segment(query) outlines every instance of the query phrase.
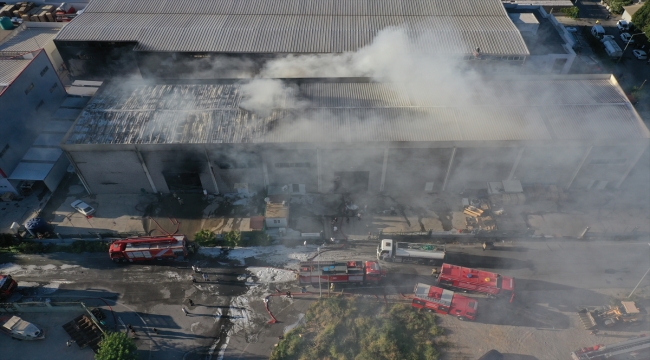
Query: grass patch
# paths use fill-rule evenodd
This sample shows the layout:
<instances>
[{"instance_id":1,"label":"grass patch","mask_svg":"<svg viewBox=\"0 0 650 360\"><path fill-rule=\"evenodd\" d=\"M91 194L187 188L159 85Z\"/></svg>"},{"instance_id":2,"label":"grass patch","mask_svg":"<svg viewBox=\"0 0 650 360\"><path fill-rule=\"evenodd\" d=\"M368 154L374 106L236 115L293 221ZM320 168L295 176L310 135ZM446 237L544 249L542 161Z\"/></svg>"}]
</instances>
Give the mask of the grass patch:
<instances>
[{"instance_id":1,"label":"grass patch","mask_svg":"<svg viewBox=\"0 0 650 360\"><path fill-rule=\"evenodd\" d=\"M575 6L572 7L559 9L565 15L569 17L574 19L578 18L579 14L579 8Z\"/></svg>"},{"instance_id":2,"label":"grass patch","mask_svg":"<svg viewBox=\"0 0 650 360\"><path fill-rule=\"evenodd\" d=\"M108 252L110 243L105 241L90 241L80 240L72 242L70 245L58 245L36 241L30 241L22 241L6 246L0 247L0 251L11 253L34 254L38 254L58 252L76 253L93 252Z\"/></svg>"},{"instance_id":3,"label":"grass patch","mask_svg":"<svg viewBox=\"0 0 650 360\"><path fill-rule=\"evenodd\" d=\"M311 305L305 316L305 323L285 335L271 355L270 360L291 360L340 359L370 360L391 359L416 360L422 359L437 360L446 344L438 339L444 330L436 325L436 314L418 311L407 304L397 304L379 305L375 302L369 303L358 298L335 297L321 299Z\"/></svg>"}]
</instances>

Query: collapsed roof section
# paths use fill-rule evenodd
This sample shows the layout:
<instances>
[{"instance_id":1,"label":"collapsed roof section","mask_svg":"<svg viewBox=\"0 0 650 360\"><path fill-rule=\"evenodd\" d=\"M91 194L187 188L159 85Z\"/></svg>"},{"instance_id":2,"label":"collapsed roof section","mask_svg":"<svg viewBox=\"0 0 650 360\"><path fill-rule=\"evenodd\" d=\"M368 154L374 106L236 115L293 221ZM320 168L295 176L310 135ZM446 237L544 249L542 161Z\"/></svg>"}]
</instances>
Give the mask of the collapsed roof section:
<instances>
[{"instance_id":1,"label":"collapsed roof section","mask_svg":"<svg viewBox=\"0 0 650 360\"><path fill-rule=\"evenodd\" d=\"M506 80L491 80L457 95L438 93L425 97L410 93L405 87L383 83L314 81L304 82L283 82L284 89L264 111L249 111L251 97L243 91L241 83L186 83L116 82L105 85L85 108L64 140L62 144L168 144L370 142L426 141L431 142L520 140L524 141L601 140L617 140L649 139L648 130L613 78L609 76L594 75L556 78L531 77Z\"/></svg>"}]
</instances>

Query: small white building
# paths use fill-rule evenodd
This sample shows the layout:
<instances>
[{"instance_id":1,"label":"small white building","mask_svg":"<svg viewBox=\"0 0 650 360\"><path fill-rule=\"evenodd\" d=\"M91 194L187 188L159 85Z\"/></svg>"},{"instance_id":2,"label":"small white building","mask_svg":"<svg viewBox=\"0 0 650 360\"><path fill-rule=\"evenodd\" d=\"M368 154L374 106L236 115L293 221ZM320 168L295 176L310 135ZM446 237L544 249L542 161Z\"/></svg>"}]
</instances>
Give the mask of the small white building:
<instances>
[{"instance_id":1,"label":"small white building","mask_svg":"<svg viewBox=\"0 0 650 360\"><path fill-rule=\"evenodd\" d=\"M627 21L627 22L631 22L632 20L632 16L643 6L643 2L639 2L639 3L627 6L624 6L624 11L621 18Z\"/></svg>"},{"instance_id":2,"label":"small white building","mask_svg":"<svg viewBox=\"0 0 650 360\"><path fill-rule=\"evenodd\" d=\"M288 227L289 209L289 205L285 202L279 203L271 202L267 202L266 207L265 220L267 228L284 228Z\"/></svg>"}]
</instances>

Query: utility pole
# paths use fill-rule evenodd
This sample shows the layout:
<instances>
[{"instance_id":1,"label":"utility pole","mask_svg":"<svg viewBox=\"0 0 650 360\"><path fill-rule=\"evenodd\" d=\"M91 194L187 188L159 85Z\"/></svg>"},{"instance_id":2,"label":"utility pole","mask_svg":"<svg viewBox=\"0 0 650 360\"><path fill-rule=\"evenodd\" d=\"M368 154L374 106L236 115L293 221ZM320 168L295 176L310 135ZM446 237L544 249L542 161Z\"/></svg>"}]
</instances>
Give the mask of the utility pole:
<instances>
[{"instance_id":1,"label":"utility pole","mask_svg":"<svg viewBox=\"0 0 650 360\"><path fill-rule=\"evenodd\" d=\"M645 34L645 32L640 33L634 34L631 35L629 40L628 40L624 49L621 56L616 63L617 65L620 62L624 55L626 50L630 43L633 39L634 36L642 34Z\"/></svg>"},{"instance_id":2,"label":"utility pole","mask_svg":"<svg viewBox=\"0 0 650 360\"><path fill-rule=\"evenodd\" d=\"M319 286L319 298L322 298L322 289L321 280L320 263L320 259L318 262L318 268ZM320 247L318 247L317 250L317 257L319 256L320 252Z\"/></svg>"},{"instance_id":3,"label":"utility pole","mask_svg":"<svg viewBox=\"0 0 650 360\"><path fill-rule=\"evenodd\" d=\"M627 298L630 298L633 294L644 279L650 271L650 268L649 268L638 283L637 284L630 294L629 294ZM650 243L647 244L650 246Z\"/></svg>"}]
</instances>

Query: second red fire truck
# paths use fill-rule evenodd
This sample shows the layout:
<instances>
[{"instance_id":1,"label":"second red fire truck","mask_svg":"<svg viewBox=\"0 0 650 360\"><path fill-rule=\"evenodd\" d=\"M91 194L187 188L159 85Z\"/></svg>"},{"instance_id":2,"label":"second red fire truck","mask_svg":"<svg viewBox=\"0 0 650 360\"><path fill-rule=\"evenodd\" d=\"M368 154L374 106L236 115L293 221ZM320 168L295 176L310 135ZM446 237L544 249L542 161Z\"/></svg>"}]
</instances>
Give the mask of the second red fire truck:
<instances>
[{"instance_id":1,"label":"second red fire truck","mask_svg":"<svg viewBox=\"0 0 650 360\"><path fill-rule=\"evenodd\" d=\"M4 275L0 274L0 300L8 298L14 293L17 288L17 282L10 276L12 275Z\"/></svg>"},{"instance_id":2,"label":"second red fire truck","mask_svg":"<svg viewBox=\"0 0 650 360\"><path fill-rule=\"evenodd\" d=\"M187 239L184 235L171 235L166 236L134 238L118 240L112 243L109 248L109 256L115 262L136 262L152 260L177 260L188 256Z\"/></svg>"},{"instance_id":3,"label":"second red fire truck","mask_svg":"<svg viewBox=\"0 0 650 360\"><path fill-rule=\"evenodd\" d=\"M366 284L377 285L385 278L385 271L382 271L379 265L376 261L350 261L346 262L326 261L309 261L300 263L299 279L300 285L312 285L316 287L325 284L352 284L361 285Z\"/></svg>"},{"instance_id":4,"label":"second red fire truck","mask_svg":"<svg viewBox=\"0 0 650 360\"><path fill-rule=\"evenodd\" d=\"M438 278L438 283L444 287L459 289L487 294L491 296L506 296L510 298L511 303L515 297L514 288L514 278L505 276L495 273L448 264L442 265Z\"/></svg>"},{"instance_id":5,"label":"second red fire truck","mask_svg":"<svg viewBox=\"0 0 650 360\"><path fill-rule=\"evenodd\" d=\"M414 292L415 294L411 305L416 308L454 316L461 320L475 320L478 307L478 302L474 299L456 294L452 291L420 283L416 285Z\"/></svg>"}]
</instances>

